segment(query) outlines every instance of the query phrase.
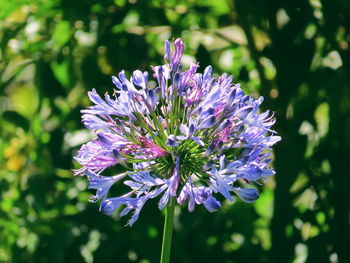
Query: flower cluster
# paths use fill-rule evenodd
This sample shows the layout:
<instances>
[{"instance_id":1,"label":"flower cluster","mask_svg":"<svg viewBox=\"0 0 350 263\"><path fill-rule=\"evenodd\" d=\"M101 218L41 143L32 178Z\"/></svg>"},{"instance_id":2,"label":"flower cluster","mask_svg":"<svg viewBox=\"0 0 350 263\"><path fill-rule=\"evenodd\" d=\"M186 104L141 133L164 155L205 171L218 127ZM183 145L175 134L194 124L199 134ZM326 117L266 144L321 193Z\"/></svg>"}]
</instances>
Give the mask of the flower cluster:
<instances>
[{"instance_id":1,"label":"flower cluster","mask_svg":"<svg viewBox=\"0 0 350 263\"><path fill-rule=\"evenodd\" d=\"M193 211L196 205L203 204L208 211L215 211L221 207L221 202L214 197L218 194L229 200L234 201L233 193L246 202L254 202L259 196L258 191L248 185L258 183L275 172L268 166L271 161L271 146L281 139L271 128L275 121L270 111L259 112L259 107L263 100L262 96L256 100L245 94L239 85L232 82L233 77L225 74L217 78L212 77L212 69L209 65L202 73L197 73L198 64L192 64L187 70L183 70L180 61L184 50L183 39L175 39L173 52L169 42L165 41L165 64L152 67L154 77L158 85L151 87L148 81L148 73L135 70L129 80L122 70L117 77L111 77L116 88L112 97L107 94L102 98L94 89L88 93L90 100L95 104L82 111L82 120L87 128L93 130L96 135L95 139L82 146L75 158L83 167L75 172L89 177L89 189L95 189L96 193L90 200L95 201L101 200L100 211L107 214L111 214L118 210L121 216L133 212L128 224L132 225L137 219L142 208L149 199L159 197L158 207L162 209L174 200L180 205L186 203L189 211ZM110 187L121 180L130 190L118 197L108 197ZM114 176L101 176L104 169L121 164L123 172Z\"/></svg>"}]
</instances>

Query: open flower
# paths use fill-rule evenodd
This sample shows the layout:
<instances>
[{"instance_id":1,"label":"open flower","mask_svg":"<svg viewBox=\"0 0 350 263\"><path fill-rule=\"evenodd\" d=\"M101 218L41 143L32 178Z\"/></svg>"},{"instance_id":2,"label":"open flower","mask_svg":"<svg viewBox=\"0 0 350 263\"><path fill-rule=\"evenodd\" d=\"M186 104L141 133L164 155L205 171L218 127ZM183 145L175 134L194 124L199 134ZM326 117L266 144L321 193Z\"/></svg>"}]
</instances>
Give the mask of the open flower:
<instances>
[{"instance_id":1,"label":"open flower","mask_svg":"<svg viewBox=\"0 0 350 263\"><path fill-rule=\"evenodd\" d=\"M262 181L267 177L273 175L274 171L269 167L271 152L271 146L281 139L271 128L275 121L269 111L259 113L259 107L263 100L262 96L256 100L250 96L245 95L239 84L234 84L231 76L224 74L216 79L211 76L212 69L209 65L202 73L197 73L198 64L192 64L188 70L183 71L180 62L184 50L183 39L175 39L173 52L169 42L165 41L165 64L153 67L153 76L159 85L152 89L148 84L148 73L136 70L128 80L123 71L111 79L116 87L113 97L106 94L103 99L94 89L88 93L90 100L95 104L82 111L82 120L86 127L94 131L97 137L81 147L75 158L83 167L75 172L86 176L90 181L89 187L97 191L92 201L102 199L100 210L108 215L113 213L120 207L124 207L120 212L121 217L133 212L128 224L132 225L137 219L142 208L148 200L159 197L158 205L161 210L174 198L179 205L187 202L189 212L193 211L196 205L203 205L210 213L222 207L220 201L216 199L217 195L234 202L234 194L246 202L254 202L259 196L257 190L249 185ZM120 197L108 197L108 192L112 185L121 181L131 189ZM100 175L105 169L119 164L123 165L125 171L112 177Z\"/></svg>"}]
</instances>

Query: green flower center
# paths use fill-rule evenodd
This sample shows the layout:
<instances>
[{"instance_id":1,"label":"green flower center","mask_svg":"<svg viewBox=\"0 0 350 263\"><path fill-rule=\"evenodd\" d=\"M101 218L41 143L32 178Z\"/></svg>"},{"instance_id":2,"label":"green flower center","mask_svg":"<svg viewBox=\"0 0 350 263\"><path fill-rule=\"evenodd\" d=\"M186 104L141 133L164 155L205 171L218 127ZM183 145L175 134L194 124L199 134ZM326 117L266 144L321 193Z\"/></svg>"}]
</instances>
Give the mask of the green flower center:
<instances>
[{"instance_id":1,"label":"green flower center","mask_svg":"<svg viewBox=\"0 0 350 263\"><path fill-rule=\"evenodd\" d=\"M173 174L175 166L176 157L179 157L180 161L180 169L179 167L180 177L182 182L186 182L188 178L192 175L194 175L200 178L207 176L204 170L203 171L203 166L207 164L210 159L204 155L204 147L197 145L193 140L187 140L180 142L178 146L173 148L172 154L170 155L155 159L155 163L152 167L153 172L158 176L162 178L170 178Z\"/></svg>"}]
</instances>

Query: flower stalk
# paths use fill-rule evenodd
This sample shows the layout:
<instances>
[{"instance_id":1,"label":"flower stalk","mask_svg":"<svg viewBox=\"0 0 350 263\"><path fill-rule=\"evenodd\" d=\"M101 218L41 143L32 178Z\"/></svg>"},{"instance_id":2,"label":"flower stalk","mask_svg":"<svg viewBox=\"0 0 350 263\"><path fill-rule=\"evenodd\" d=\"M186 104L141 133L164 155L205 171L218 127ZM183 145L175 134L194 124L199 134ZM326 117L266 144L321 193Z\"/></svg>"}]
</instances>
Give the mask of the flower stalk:
<instances>
[{"instance_id":1,"label":"flower stalk","mask_svg":"<svg viewBox=\"0 0 350 263\"><path fill-rule=\"evenodd\" d=\"M160 263L170 263L171 245L173 228L174 218L175 203L173 199L173 197L170 201L170 203L166 208L165 218L163 234L162 246Z\"/></svg>"}]
</instances>

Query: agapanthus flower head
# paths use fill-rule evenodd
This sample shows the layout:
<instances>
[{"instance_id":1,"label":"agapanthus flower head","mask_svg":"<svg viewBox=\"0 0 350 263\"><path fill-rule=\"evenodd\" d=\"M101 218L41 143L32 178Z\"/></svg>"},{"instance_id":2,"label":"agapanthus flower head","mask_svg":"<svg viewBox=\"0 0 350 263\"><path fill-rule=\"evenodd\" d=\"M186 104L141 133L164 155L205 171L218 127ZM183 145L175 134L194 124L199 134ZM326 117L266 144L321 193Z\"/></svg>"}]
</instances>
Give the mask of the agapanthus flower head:
<instances>
[{"instance_id":1,"label":"agapanthus flower head","mask_svg":"<svg viewBox=\"0 0 350 263\"><path fill-rule=\"evenodd\" d=\"M193 211L196 205L202 205L211 212L221 208L219 195L232 202L236 196L248 203L255 201L259 196L258 191L250 185L261 182L275 173L269 166L271 159L271 147L281 139L271 127L276 122L270 111L260 112L259 107L263 101L262 97L256 99L245 94L238 84L233 83L233 77L225 74L217 78L212 77L212 69L209 65L202 73L197 73L199 65L194 63L187 70L183 70L180 61L184 51L183 39L175 39L172 52L169 41L165 41L165 65L152 66L153 76L157 83L156 88L148 84L148 73L137 70L128 79L123 71L111 79L116 86L112 97L106 93L102 98L94 89L87 94L94 105L82 111L82 120L87 128L93 130L96 135L95 139L82 146L75 158L82 166L76 173L87 176L90 182L89 188L96 189L96 195L91 198L92 201L102 200L99 210L107 214L112 214L121 206L120 216L133 212L128 224L132 225L137 219L142 208L148 200L158 198L158 205L161 210L173 199L181 205L187 202L188 210ZM109 197L108 193L112 185L122 182L131 189L120 197ZM105 169L117 165L122 165L123 172L114 176L105 176L101 175Z\"/></svg>"}]
</instances>

